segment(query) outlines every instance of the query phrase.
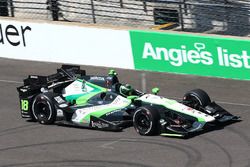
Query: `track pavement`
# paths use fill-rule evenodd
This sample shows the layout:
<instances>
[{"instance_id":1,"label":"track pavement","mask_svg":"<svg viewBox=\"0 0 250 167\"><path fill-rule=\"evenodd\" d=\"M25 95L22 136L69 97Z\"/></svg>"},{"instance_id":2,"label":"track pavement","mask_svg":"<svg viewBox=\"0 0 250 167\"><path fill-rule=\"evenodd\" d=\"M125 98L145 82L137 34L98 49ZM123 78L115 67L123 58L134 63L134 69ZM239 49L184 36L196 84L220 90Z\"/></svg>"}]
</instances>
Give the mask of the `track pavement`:
<instances>
[{"instance_id":1,"label":"track pavement","mask_svg":"<svg viewBox=\"0 0 250 167\"><path fill-rule=\"evenodd\" d=\"M181 98L186 91L195 88L201 88L207 91L213 100L217 101L232 113L236 115L241 116L243 121L206 133L199 135L189 139L180 139L155 136L149 137L139 136L132 127L128 128L121 132L107 132L77 128L72 128L53 125L46 126L26 121L20 118L18 98L16 87L21 85L22 79L29 74L38 74L45 75L53 73L61 64L11 60L0 58L0 163L0 167L41 167L45 166L52 167L62 166L103 167L173 167L193 167L197 166L208 167L214 166L223 167L243 167L250 166L250 120L250 82L225 79L217 79L213 78L148 72L117 69L118 74L121 81L128 83L139 89L144 89L148 91L155 86L161 88L160 95L176 99ZM91 74L106 74L108 70L107 68L81 66Z\"/></svg>"}]
</instances>

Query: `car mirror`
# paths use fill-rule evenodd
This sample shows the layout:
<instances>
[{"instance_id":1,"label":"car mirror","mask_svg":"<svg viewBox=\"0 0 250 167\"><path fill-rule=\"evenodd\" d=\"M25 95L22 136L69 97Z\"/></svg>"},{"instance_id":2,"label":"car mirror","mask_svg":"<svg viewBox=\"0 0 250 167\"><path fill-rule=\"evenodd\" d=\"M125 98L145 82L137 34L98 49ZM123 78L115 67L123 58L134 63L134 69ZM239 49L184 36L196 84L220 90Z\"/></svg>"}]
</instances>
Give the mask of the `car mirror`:
<instances>
[{"instance_id":1,"label":"car mirror","mask_svg":"<svg viewBox=\"0 0 250 167\"><path fill-rule=\"evenodd\" d=\"M152 89L152 93L156 95L159 93L160 89L156 87Z\"/></svg>"}]
</instances>

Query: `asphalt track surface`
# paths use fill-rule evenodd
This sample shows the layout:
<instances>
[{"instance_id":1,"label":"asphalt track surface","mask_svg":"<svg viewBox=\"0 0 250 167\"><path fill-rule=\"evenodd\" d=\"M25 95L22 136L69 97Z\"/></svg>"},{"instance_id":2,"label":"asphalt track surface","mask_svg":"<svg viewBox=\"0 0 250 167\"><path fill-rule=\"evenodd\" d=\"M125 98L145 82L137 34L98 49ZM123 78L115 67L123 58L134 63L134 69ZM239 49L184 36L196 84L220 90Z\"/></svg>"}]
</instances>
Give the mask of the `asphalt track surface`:
<instances>
[{"instance_id":1,"label":"asphalt track surface","mask_svg":"<svg viewBox=\"0 0 250 167\"><path fill-rule=\"evenodd\" d=\"M197 166L206 167L243 167L250 166L250 97L250 82L233 80L181 75L125 70L117 69L121 81L128 83L139 89L145 89L149 92L152 87L157 86L161 89L160 95L176 99L181 98L186 91L195 88L200 88L204 89L209 93L213 100L217 101L224 107L232 113L241 117L243 121L186 139L169 138L158 136L147 137L138 135L135 131L133 127L128 128L121 132L108 132L77 128L72 128L55 125L51 125L47 126L32 122L28 122L20 117L18 98L16 87L21 85L22 79L29 74L38 74L45 75L54 73L56 69L61 64L10 60L0 58L0 162L0 167L55 167L59 166L86 167L193 167ZM86 69L88 74L106 74L108 70L107 68L81 66Z\"/></svg>"}]
</instances>

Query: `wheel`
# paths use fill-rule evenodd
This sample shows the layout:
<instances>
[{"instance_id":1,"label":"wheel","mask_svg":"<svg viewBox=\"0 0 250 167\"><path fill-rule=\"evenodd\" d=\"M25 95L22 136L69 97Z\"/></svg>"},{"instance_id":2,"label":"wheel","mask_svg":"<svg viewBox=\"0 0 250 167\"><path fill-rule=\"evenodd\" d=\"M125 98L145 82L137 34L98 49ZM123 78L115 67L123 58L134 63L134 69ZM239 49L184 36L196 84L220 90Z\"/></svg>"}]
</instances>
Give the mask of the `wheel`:
<instances>
[{"instance_id":1,"label":"wheel","mask_svg":"<svg viewBox=\"0 0 250 167\"><path fill-rule=\"evenodd\" d=\"M52 100L53 102L53 93L47 92L45 93L43 93L36 96L32 104L32 111L33 115L38 122L42 124L52 124L55 122L56 118L57 115L56 110L54 106Z\"/></svg>"},{"instance_id":2,"label":"wheel","mask_svg":"<svg viewBox=\"0 0 250 167\"><path fill-rule=\"evenodd\" d=\"M159 133L160 128L159 119L160 121L160 116L157 110L156 110L152 107L149 106L145 107L141 107L136 110L133 117L133 124L136 131L141 135L145 135L149 136L151 135L155 135L158 133Z\"/></svg>"},{"instance_id":3,"label":"wheel","mask_svg":"<svg viewBox=\"0 0 250 167\"><path fill-rule=\"evenodd\" d=\"M183 98L185 102L186 101L189 101L191 105L191 107L195 108L204 107L211 103L210 97L208 95L204 90L200 89L196 89L192 90L186 93Z\"/></svg>"}]
</instances>

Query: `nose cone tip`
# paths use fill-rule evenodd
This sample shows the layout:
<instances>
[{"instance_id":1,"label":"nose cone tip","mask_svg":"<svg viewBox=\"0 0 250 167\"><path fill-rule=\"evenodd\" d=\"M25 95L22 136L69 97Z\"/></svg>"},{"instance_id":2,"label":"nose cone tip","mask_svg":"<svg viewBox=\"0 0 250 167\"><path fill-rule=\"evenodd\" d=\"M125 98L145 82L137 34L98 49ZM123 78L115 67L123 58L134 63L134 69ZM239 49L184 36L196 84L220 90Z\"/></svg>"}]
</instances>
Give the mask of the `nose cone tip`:
<instances>
[{"instance_id":1,"label":"nose cone tip","mask_svg":"<svg viewBox=\"0 0 250 167\"><path fill-rule=\"evenodd\" d=\"M210 116L208 116L205 121L208 122L212 122L216 120L214 117Z\"/></svg>"}]
</instances>

